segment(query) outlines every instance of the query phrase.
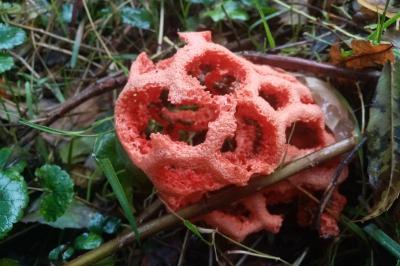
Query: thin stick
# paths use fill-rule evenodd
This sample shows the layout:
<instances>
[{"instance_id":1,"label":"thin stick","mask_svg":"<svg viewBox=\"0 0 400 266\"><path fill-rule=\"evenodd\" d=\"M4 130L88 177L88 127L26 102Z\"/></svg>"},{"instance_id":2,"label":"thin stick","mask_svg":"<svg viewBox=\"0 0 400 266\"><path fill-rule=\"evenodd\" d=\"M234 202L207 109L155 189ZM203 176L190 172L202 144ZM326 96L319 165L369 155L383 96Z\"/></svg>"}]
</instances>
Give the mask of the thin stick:
<instances>
[{"instance_id":1,"label":"thin stick","mask_svg":"<svg viewBox=\"0 0 400 266\"><path fill-rule=\"evenodd\" d=\"M341 174L345 168L351 161L355 155L362 146L366 141L366 137L362 137L358 144L352 149L350 153L346 155L346 156L340 163L336 169L336 170L328 187L326 188L324 193L319 207L319 211L317 215L316 222L316 227L319 231L320 227L320 220L321 216L325 209L331 197L333 192L337 186L337 182Z\"/></svg>"},{"instance_id":2,"label":"thin stick","mask_svg":"<svg viewBox=\"0 0 400 266\"><path fill-rule=\"evenodd\" d=\"M343 78L351 80L356 80L368 82L376 82L380 75L380 71L370 70L365 70L361 71L344 68L335 66L331 64L321 63L305 59L294 57L282 56L250 51L245 51L237 54L254 63L259 64L265 64L276 67L279 67L289 71L299 71L311 73L318 76L328 77L335 78Z\"/></svg>"},{"instance_id":3,"label":"thin stick","mask_svg":"<svg viewBox=\"0 0 400 266\"><path fill-rule=\"evenodd\" d=\"M139 225L140 224L151 216L158 210L163 206L163 205L162 201L158 198L156 198L149 206L144 209L140 216L138 216L137 220Z\"/></svg>"},{"instance_id":4,"label":"thin stick","mask_svg":"<svg viewBox=\"0 0 400 266\"><path fill-rule=\"evenodd\" d=\"M103 47L103 48L106 52L106 53L112 62L113 61L113 57L110 51L104 42L100 35L96 29L96 27L94 23L89 10L86 3L86 0L82 0L83 6L85 10L86 14L88 18L93 31L95 34L100 43Z\"/></svg>"},{"instance_id":5,"label":"thin stick","mask_svg":"<svg viewBox=\"0 0 400 266\"><path fill-rule=\"evenodd\" d=\"M335 30L353 39L363 39L359 36L357 36L350 33L344 30L340 27L332 23L320 20L318 18L314 17L303 11L295 8L294 7L279 0L271 0L274 2L286 8L287 9L305 17L311 21L315 23L319 23L324 26Z\"/></svg>"},{"instance_id":6,"label":"thin stick","mask_svg":"<svg viewBox=\"0 0 400 266\"><path fill-rule=\"evenodd\" d=\"M7 23L27 30L40 33L56 39L58 40L72 44L74 44L74 41L70 39L48 32L40 28L37 28L21 24L16 23L12 21L7 21ZM81 44L82 47L88 50L96 51L97 52L102 53L106 53L105 50L97 48L98 47L93 47L89 45L83 44Z\"/></svg>"},{"instance_id":7,"label":"thin stick","mask_svg":"<svg viewBox=\"0 0 400 266\"><path fill-rule=\"evenodd\" d=\"M93 83L80 93L75 96L70 98L53 111L50 112L43 125L48 126L50 125L69 112L81 104L94 97L115 89L119 88L127 82L127 77L120 73L119 73L103 78L94 83ZM33 131L21 138L20 143L25 144L29 143L38 133L38 131Z\"/></svg>"},{"instance_id":8,"label":"thin stick","mask_svg":"<svg viewBox=\"0 0 400 266\"><path fill-rule=\"evenodd\" d=\"M182 266L183 264L186 251L187 247L187 243L189 235L189 230L187 229L185 233L184 240L182 246L181 251L177 265L178 266Z\"/></svg>"},{"instance_id":9,"label":"thin stick","mask_svg":"<svg viewBox=\"0 0 400 266\"><path fill-rule=\"evenodd\" d=\"M199 216L227 205L244 197L251 195L300 171L313 166L337 156L352 149L356 143L356 139L353 137L341 141L294 161L279 169L270 175L252 179L247 186L241 187L231 186L215 193L207 199L196 204L185 208L177 212L178 216L184 219L188 219ZM104 244L98 248L80 256L65 265L74 266L92 265L96 262L108 256L129 243L135 241L135 235L132 231L128 233L123 234ZM167 214L160 218L153 220L138 227L141 238L145 238L175 225L182 221L175 214Z\"/></svg>"},{"instance_id":10,"label":"thin stick","mask_svg":"<svg viewBox=\"0 0 400 266\"><path fill-rule=\"evenodd\" d=\"M36 43L37 45L38 46L46 48L52 50L72 56L70 55L74 54L70 51L66 49L60 48L56 46L51 45L44 43L38 42L40 43ZM81 55L78 55L78 58L83 61L94 65L95 66L99 68L102 68L102 65L98 64L87 58Z\"/></svg>"}]
</instances>

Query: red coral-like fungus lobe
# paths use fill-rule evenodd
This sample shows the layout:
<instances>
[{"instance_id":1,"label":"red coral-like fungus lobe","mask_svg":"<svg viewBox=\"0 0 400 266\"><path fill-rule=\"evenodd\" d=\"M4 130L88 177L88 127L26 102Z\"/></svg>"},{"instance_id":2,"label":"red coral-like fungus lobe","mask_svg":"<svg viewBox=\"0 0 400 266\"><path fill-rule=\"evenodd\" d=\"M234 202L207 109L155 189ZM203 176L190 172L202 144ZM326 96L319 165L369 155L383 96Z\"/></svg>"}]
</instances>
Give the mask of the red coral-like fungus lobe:
<instances>
[{"instance_id":1,"label":"red coral-like fungus lobe","mask_svg":"<svg viewBox=\"0 0 400 266\"><path fill-rule=\"evenodd\" d=\"M251 177L272 173L281 162L301 157L333 142L334 138L326 131L322 111L313 101L310 91L293 76L282 70L254 64L235 55L225 48L212 42L210 32L191 32L178 34L187 44L171 57L154 64L144 53L140 54L131 67L128 82L118 98L115 109L116 132L121 143L132 161L147 174L166 203L175 210L196 202L203 198L206 193L215 191L229 185L246 185ZM242 240L249 234L262 230L278 233L285 217L279 214L271 214L268 209L271 205L299 201L298 221L301 226L309 225L314 217L309 211L317 206L311 200L304 200L303 189L315 194L324 190L328 185L338 162L334 161L296 174L288 179L240 201L225 209L212 212L199 219L238 240ZM339 233L336 221L345 203L345 198L335 191L330 206L334 210L321 216L321 236L327 237ZM338 182L343 181L348 174L345 170Z\"/></svg>"}]
</instances>

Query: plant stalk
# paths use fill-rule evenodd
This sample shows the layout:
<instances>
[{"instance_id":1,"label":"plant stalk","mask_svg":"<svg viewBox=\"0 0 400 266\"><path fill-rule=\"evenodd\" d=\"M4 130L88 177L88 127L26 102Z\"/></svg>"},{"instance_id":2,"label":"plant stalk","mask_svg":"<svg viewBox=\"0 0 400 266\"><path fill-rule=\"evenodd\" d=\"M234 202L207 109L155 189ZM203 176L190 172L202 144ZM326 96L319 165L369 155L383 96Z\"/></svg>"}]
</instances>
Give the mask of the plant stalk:
<instances>
[{"instance_id":1,"label":"plant stalk","mask_svg":"<svg viewBox=\"0 0 400 266\"><path fill-rule=\"evenodd\" d=\"M289 163L278 169L272 174L251 179L247 186L242 187L232 186L225 188L215 193L207 199L195 204L182 209L174 214L167 214L160 218L155 219L138 227L139 234L142 239L178 224L182 219L188 219L200 216L227 205L244 197L251 195L296 173L307 168L312 167L320 163L328 160L353 149L357 141L356 137L351 137L321 149L313 153ZM112 254L119 249L135 240L135 235L132 231L128 230L123 232L114 239L107 242L96 249L88 252L65 264L68 266L77 266L92 265L96 262Z\"/></svg>"}]
</instances>

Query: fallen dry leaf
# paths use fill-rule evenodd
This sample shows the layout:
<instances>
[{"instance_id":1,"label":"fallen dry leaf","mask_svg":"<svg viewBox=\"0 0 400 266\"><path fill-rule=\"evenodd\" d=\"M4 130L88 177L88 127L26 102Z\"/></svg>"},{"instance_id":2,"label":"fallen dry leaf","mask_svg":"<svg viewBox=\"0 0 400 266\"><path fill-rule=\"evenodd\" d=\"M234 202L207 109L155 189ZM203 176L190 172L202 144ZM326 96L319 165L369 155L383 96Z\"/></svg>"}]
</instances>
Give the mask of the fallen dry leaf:
<instances>
[{"instance_id":1,"label":"fallen dry leaf","mask_svg":"<svg viewBox=\"0 0 400 266\"><path fill-rule=\"evenodd\" d=\"M378 65L384 65L387 61L394 62L393 45L391 44L380 44L376 45L369 41L363 40L353 40L351 43L352 52L352 56L343 56L338 43L332 45L330 51L331 63L338 65L342 65L349 68L358 69L377 66Z\"/></svg>"},{"instance_id":2,"label":"fallen dry leaf","mask_svg":"<svg viewBox=\"0 0 400 266\"><path fill-rule=\"evenodd\" d=\"M363 7L368 9L374 12L378 12L379 14L383 14L384 12L386 1L387 0L358 0L357 2ZM394 17L399 11L399 8L398 8L393 5L389 4L388 8L385 15L390 18Z\"/></svg>"}]
</instances>

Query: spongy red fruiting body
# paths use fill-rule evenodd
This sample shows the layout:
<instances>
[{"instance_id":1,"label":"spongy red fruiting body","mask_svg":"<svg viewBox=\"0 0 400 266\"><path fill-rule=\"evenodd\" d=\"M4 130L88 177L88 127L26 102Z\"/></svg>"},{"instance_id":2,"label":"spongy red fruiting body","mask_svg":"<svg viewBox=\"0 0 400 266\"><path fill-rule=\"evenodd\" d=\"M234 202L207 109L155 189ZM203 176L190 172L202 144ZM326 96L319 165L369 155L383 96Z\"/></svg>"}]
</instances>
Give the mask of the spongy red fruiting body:
<instances>
[{"instance_id":1,"label":"spongy red fruiting body","mask_svg":"<svg viewBox=\"0 0 400 266\"><path fill-rule=\"evenodd\" d=\"M116 132L124 148L133 162L149 176L163 199L171 208L175 210L200 200L204 194L232 184L244 186L252 176L270 174L284 160L290 160L305 155L333 142L334 138L325 130L324 119L320 108L314 104L310 91L292 76L283 71L266 66L255 65L248 61L235 55L220 45L212 43L210 32L182 33L179 35L187 44L172 57L154 64L143 52L132 65L128 82L118 99L115 110ZM322 166L304 171L253 196L242 200L231 210L218 210L202 217L204 221L239 240L244 239L248 234L264 229L273 232L279 232L283 217L268 213L268 207L275 204L289 202L300 197L306 199L299 188L312 192L323 191L328 185L338 162L331 162ZM330 205L331 214L323 213L320 233L325 236L338 234L336 219L345 203L345 199L336 191ZM314 217L299 205L298 222L303 225L309 225ZM315 208L312 201L303 200L306 206ZM348 173L343 173L339 181L343 181Z\"/></svg>"}]
</instances>

